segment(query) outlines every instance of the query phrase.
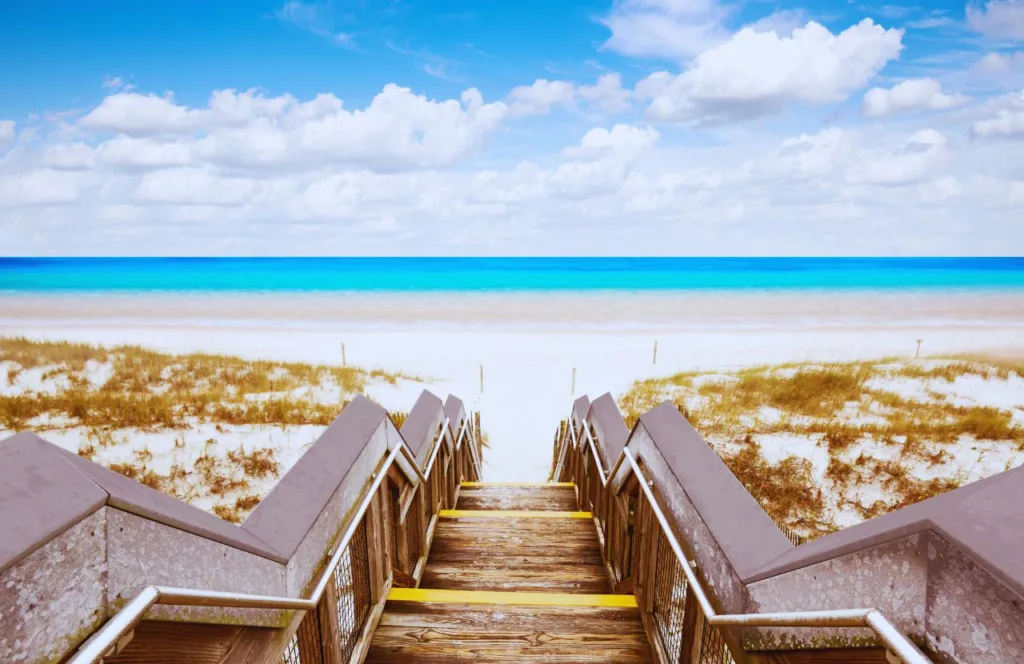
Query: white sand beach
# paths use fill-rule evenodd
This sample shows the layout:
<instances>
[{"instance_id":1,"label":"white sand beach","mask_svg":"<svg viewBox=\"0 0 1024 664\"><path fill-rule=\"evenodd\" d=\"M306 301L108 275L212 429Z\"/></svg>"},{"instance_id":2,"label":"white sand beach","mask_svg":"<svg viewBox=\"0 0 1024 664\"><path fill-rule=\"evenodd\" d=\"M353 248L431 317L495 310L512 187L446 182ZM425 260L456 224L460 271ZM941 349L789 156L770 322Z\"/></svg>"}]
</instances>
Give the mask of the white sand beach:
<instances>
[{"instance_id":1,"label":"white sand beach","mask_svg":"<svg viewBox=\"0 0 1024 664\"><path fill-rule=\"evenodd\" d=\"M428 379L368 386L367 394L392 410L408 410L422 389L459 396L480 413L491 443L485 462L488 481L536 481L547 477L552 432L576 395L623 394L634 380L692 370L720 370L787 362L827 362L914 356L920 338L922 356L971 353L1019 356L1024 350L1024 297L1016 291L919 293L813 293L587 294L521 294L201 295L0 295L0 335L106 344L133 344L170 353L209 352L258 359L340 364L343 343L348 365L399 371Z\"/></svg>"}]
</instances>

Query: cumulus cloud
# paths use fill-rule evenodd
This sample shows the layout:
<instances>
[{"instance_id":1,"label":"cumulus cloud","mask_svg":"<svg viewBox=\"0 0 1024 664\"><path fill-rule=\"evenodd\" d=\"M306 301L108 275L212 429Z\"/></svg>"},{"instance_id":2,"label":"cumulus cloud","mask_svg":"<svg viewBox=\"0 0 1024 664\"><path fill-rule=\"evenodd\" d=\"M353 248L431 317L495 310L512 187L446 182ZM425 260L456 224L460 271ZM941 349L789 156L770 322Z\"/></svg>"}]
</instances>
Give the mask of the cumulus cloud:
<instances>
[{"instance_id":1,"label":"cumulus cloud","mask_svg":"<svg viewBox=\"0 0 1024 664\"><path fill-rule=\"evenodd\" d=\"M749 28L740 31L728 41L701 54L690 69L677 76L661 71L638 83L637 95L651 100L648 113L652 119L674 122L713 122L756 117L781 111L790 102L822 103L839 102L855 90L863 87L890 61L897 58L902 48L902 30L884 28L867 19L836 35L815 21L793 31L792 37L781 37L772 32L757 32Z\"/></svg>"},{"instance_id":2,"label":"cumulus cloud","mask_svg":"<svg viewBox=\"0 0 1024 664\"><path fill-rule=\"evenodd\" d=\"M112 94L79 121L80 128L122 134L99 147L99 157L112 164L156 167L187 164L192 159L243 167L290 167L320 163L350 163L390 169L447 165L476 149L510 114L504 102L485 104L477 89L466 90L459 100L436 101L389 83L364 109L346 110L339 98L325 93L303 103L289 95L266 97L256 91L237 92L233 90L215 91L207 108L189 108L164 97L131 93ZM520 114L541 111L533 107Z\"/></svg>"},{"instance_id":3,"label":"cumulus cloud","mask_svg":"<svg viewBox=\"0 0 1024 664\"><path fill-rule=\"evenodd\" d=\"M868 117L882 117L899 113L929 110L942 110L964 105L969 100L962 94L943 94L939 81L929 78L904 80L890 89L873 88L866 93L863 100L862 113Z\"/></svg>"},{"instance_id":4,"label":"cumulus cloud","mask_svg":"<svg viewBox=\"0 0 1024 664\"><path fill-rule=\"evenodd\" d=\"M579 86L577 93L580 98L595 104L604 112L610 114L622 113L630 109L631 91L622 88L621 76L617 73L609 73L601 76L594 85Z\"/></svg>"},{"instance_id":5,"label":"cumulus cloud","mask_svg":"<svg viewBox=\"0 0 1024 664\"><path fill-rule=\"evenodd\" d=\"M925 181L941 167L947 156L947 139L940 133L931 129L918 130L897 146L880 145L861 133L837 127L832 127L813 134L805 134L784 140L770 159L766 160L763 169L772 175L814 180L830 180L850 185L899 186L915 184Z\"/></svg>"},{"instance_id":6,"label":"cumulus cloud","mask_svg":"<svg viewBox=\"0 0 1024 664\"><path fill-rule=\"evenodd\" d=\"M664 58L675 60L686 60L727 39L730 34L721 23L726 13L715 0L623 0L614 5L610 14L600 20L613 34L605 43L603 47L631 56Z\"/></svg>"},{"instance_id":7,"label":"cumulus cloud","mask_svg":"<svg viewBox=\"0 0 1024 664\"><path fill-rule=\"evenodd\" d=\"M532 85L516 87L508 95L511 116L516 117L546 114L556 105L564 105L572 102L576 95L575 87L570 83L563 81L551 81L544 79L538 79Z\"/></svg>"},{"instance_id":8,"label":"cumulus cloud","mask_svg":"<svg viewBox=\"0 0 1024 664\"><path fill-rule=\"evenodd\" d=\"M971 129L973 136L981 138L1024 138L1024 92L1008 95L991 101L985 108L986 117L973 123Z\"/></svg>"},{"instance_id":9,"label":"cumulus cloud","mask_svg":"<svg viewBox=\"0 0 1024 664\"><path fill-rule=\"evenodd\" d=\"M651 126L641 127L624 124L616 124L610 130L600 127L592 129L585 134L578 146L571 146L562 152L568 156L586 160L610 157L630 158L653 147L661 135Z\"/></svg>"},{"instance_id":10,"label":"cumulus cloud","mask_svg":"<svg viewBox=\"0 0 1024 664\"><path fill-rule=\"evenodd\" d=\"M16 123L14 121L0 120L0 149L2 149L14 140Z\"/></svg>"},{"instance_id":11,"label":"cumulus cloud","mask_svg":"<svg viewBox=\"0 0 1024 664\"><path fill-rule=\"evenodd\" d=\"M0 174L0 207L33 207L65 205L77 202L80 194L79 178L75 174L40 168L26 172L10 174Z\"/></svg>"},{"instance_id":12,"label":"cumulus cloud","mask_svg":"<svg viewBox=\"0 0 1024 664\"><path fill-rule=\"evenodd\" d=\"M966 13L968 24L977 31L991 37L1018 40L1024 40L1024 0L989 0L985 2L971 2L966 9Z\"/></svg>"}]
</instances>

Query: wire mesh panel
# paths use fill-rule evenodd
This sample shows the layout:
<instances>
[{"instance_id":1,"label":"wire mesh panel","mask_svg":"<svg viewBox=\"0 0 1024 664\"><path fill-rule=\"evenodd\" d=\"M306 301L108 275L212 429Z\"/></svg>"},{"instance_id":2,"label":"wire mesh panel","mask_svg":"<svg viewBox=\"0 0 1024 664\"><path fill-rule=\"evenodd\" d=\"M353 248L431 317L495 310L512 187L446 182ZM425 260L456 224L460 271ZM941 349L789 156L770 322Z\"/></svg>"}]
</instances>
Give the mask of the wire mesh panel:
<instances>
[{"instance_id":1,"label":"wire mesh panel","mask_svg":"<svg viewBox=\"0 0 1024 664\"><path fill-rule=\"evenodd\" d=\"M323 650L318 611L309 611L304 616L297 631L285 651L283 661L289 664L324 664Z\"/></svg>"},{"instance_id":2,"label":"wire mesh panel","mask_svg":"<svg viewBox=\"0 0 1024 664\"><path fill-rule=\"evenodd\" d=\"M653 616L662 645L673 661L680 661L682 646L685 605L688 586L685 575L663 532L659 529L658 534L654 580Z\"/></svg>"},{"instance_id":3,"label":"wire mesh panel","mask_svg":"<svg viewBox=\"0 0 1024 664\"><path fill-rule=\"evenodd\" d=\"M340 640L340 648L344 662L349 660L358 641L370 609L370 574L367 547L366 520L364 519L357 528L333 575L333 580L337 601L337 612Z\"/></svg>"},{"instance_id":4,"label":"wire mesh panel","mask_svg":"<svg viewBox=\"0 0 1024 664\"><path fill-rule=\"evenodd\" d=\"M296 633L291 638L283 653L282 652L281 664L301 664L301 660L299 650L298 634Z\"/></svg>"},{"instance_id":5,"label":"wire mesh panel","mask_svg":"<svg viewBox=\"0 0 1024 664\"><path fill-rule=\"evenodd\" d=\"M735 661L724 640L720 629L716 626L709 624L704 617L703 627L701 633L701 644L700 653L698 659L698 664L735 664Z\"/></svg>"}]
</instances>

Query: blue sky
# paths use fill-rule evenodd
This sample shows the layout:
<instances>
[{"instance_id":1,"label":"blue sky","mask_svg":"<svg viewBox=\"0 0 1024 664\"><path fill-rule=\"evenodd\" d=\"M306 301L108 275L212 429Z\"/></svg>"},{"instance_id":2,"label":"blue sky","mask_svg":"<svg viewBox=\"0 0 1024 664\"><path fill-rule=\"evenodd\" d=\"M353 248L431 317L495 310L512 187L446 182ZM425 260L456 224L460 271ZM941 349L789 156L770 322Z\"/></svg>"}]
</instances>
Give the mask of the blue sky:
<instances>
[{"instance_id":1,"label":"blue sky","mask_svg":"<svg viewBox=\"0 0 1024 664\"><path fill-rule=\"evenodd\" d=\"M665 0L474 2L467 0L330 0L323 2L181 2L23 3L5 6L0 40L0 220L8 254L306 254L590 254L814 254L1021 253L1024 236L1024 0L900 3Z\"/></svg>"}]
</instances>

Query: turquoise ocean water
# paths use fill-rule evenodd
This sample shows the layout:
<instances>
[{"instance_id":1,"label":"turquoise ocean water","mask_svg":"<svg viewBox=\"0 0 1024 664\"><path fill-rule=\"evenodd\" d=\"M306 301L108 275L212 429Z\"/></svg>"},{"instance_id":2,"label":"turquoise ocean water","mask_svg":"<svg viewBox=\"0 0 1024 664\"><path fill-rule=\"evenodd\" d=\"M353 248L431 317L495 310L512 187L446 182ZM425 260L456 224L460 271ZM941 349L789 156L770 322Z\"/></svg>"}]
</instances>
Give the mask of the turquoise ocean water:
<instances>
[{"instance_id":1,"label":"turquoise ocean water","mask_svg":"<svg viewBox=\"0 0 1024 664\"><path fill-rule=\"evenodd\" d=\"M193 258L0 258L0 292L255 292L484 291L647 290L780 289L1016 289L1024 288L1024 258Z\"/></svg>"}]
</instances>

